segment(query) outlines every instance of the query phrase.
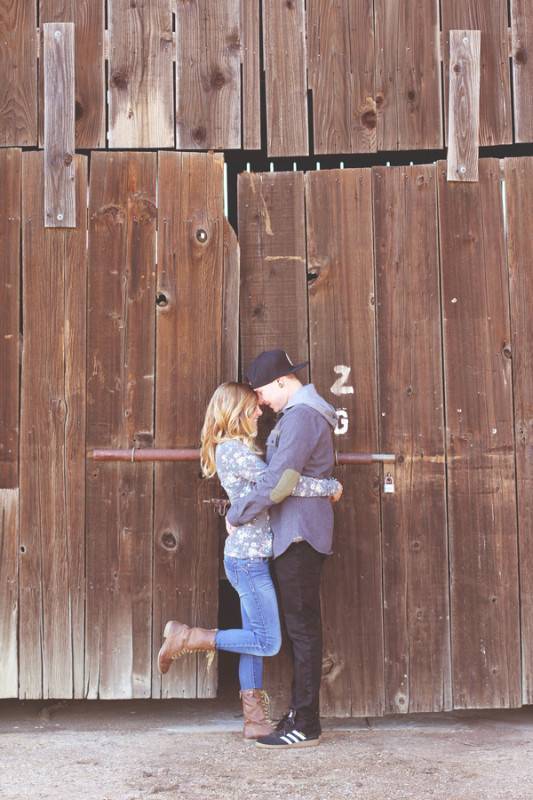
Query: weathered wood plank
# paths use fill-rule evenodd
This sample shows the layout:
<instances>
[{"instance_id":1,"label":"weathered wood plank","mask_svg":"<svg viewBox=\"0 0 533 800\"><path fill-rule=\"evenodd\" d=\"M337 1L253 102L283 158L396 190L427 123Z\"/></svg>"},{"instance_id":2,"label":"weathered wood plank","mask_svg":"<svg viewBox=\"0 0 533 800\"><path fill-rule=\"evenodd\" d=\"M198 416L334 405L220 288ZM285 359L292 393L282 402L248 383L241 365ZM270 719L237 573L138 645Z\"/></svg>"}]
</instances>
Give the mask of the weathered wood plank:
<instances>
[{"instance_id":1,"label":"weathered wood plank","mask_svg":"<svg viewBox=\"0 0 533 800\"><path fill-rule=\"evenodd\" d=\"M219 155L160 153L159 158L159 224L158 247L156 389L156 447L198 447L201 427L209 398L222 378L224 237L223 194L223 158ZM155 662L166 620L174 618L204 627L216 627L218 606L218 518L204 501L214 494L212 482L200 480L198 464L158 464L155 470L154 568L154 601L153 624L154 658L152 692L155 697L213 697L216 693L216 668L207 671L204 654L183 657L162 680Z\"/></svg>"},{"instance_id":2,"label":"weathered wood plank","mask_svg":"<svg viewBox=\"0 0 533 800\"><path fill-rule=\"evenodd\" d=\"M375 452L378 448L374 285L371 170L329 170L306 173L307 240L309 288L309 329L312 379L320 393L342 411L335 444L338 450ZM324 632L324 652L322 694L322 712L329 715L350 716L380 715L383 711L383 650L379 475L378 467L360 466L336 471L344 486L343 501L335 510L334 553L325 564L322 596Z\"/></svg>"},{"instance_id":3,"label":"weathered wood plank","mask_svg":"<svg viewBox=\"0 0 533 800\"><path fill-rule=\"evenodd\" d=\"M448 476L448 508L450 555L453 703L455 708L518 706L520 702L520 650L516 497L514 452L511 363L505 352L510 340L509 289L504 243L499 162L493 159L481 160L479 184L447 183L445 163L438 163L439 214L445 377Z\"/></svg>"},{"instance_id":4,"label":"weathered wood plank","mask_svg":"<svg viewBox=\"0 0 533 800\"><path fill-rule=\"evenodd\" d=\"M481 30L480 146L484 146L512 143L512 114L510 84L509 46L507 0L441 0L441 10L444 47L445 108L447 114L448 104L449 76L449 30Z\"/></svg>"},{"instance_id":5,"label":"weathered wood plank","mask_svg":"<svg viewBox=\"0 0 533 800\"><path fill-rule=\"evenodd\" d=\"M240 285L240 252L239 243L235 232L228 220L224 217L223 226L223 245L224 249L223 258L223 282L222 289L223 293L222 352L222 381L238 381L239 341L239 307Z\"/></svg>"},{"instance_id":6,"label":"weathered wood plank","mask_svg":"<svg viewBox=\"0 0 533 800\"><path fill-rule=\"evenodd\" d=\"M374 215L378 336L380 450L397 454L397 462L392 469L395 494L383 494L382 509L386 713L439 711L451 708L450 642L443 387L439 282L436 176L433 165L373 169L373 209Z\"/></svg>"},{"instance_id":7,"label":"weathered wood plank","mask_svg":"<svg viewBox=\"0 0 533 800\"><path fill-rule=\"evenodd\" d=\"M296 364L309 359L307 313L304 173L287 172L283 173L241 173L238 179L238 203L239 237L241 249L241 295L240 306L241 360L243 379L250 361L262 351L277 348L284 348ZM265 662L265 684L272 702L272 712L275 717L286 712L290 698L290 678L292 666L286 634L281 653ZM260 435L264 435L273 418L266 414L261 418ZM298 375L305 383L308 379L309 369L303 369Z\"/></svg>"},{"instance_id":8,"label":"weathered wood plank","mask_svg":"<svg viewBox=\"0 0 533 800\"><path fill-rule=\"evenodd\" d=\"M379 150L399 150L441 148L443 140L442 124L439 5L438 0L375 0L376 47L375 52L376 64L377 146Z\"/></svg>"},{"instance_id":9,"label":"weathered wood plank","mask_svg":"<svg viewBox=\"0 0 533 800\"><path fill-rule=\"evenodd\" d=\"M368 0L308 0L307 13L309 87L312 91L313 103L313 119L314 153L374 152L376 148L376 106L374 98L374 17L373 1Z\"/></svg>"},{"instance_id":10,"label":"weathered wood plank","mask_svg":"<svg viewBox=\"0 0 533 800\"><path fill-rule=\"evenodd\" d=\"M39 0L39 18L41 29L49 22L74 22L75 36L75 141L77 148L104 148L106 144L105 120L106 116L104 54L104 0ZM39 77L40 109L44 108L44 72L41 68ZM44 142L44 113L40 111L40 142Z\"/></svg>"},{"instance_id":11,"label":"weathered wood plank","mask_svg":"<svg viewBox=\"0 0 533 800\"><path fill-rule=\"evenodd\" d=\"M448 162L447 179L453 181L478 181L479 137L480 58L481 31L459 31L449 30L450 55L448 122Z\"/></svg>"},{"instance_id":12,"label":"weathered wood plank","mask_svg":"<svg viewBox=\"0 0 533 800\"><path fill-rule=\"evenodd\" d=\"M0 89L0 146L32 146L37 144L37 108L36 3L17 0L1 0L0 5L0 74L2 78Z\"/></svg>"},{"instance_id":13,"label":"weathered wood plank","mask_svg":"<svg viewBox=\"0 0 533 800\"><path fill-rule=\"evenodd\" d=\"M44 154L36 151L25 153L22 160L23 275L24 341L21 378L20 486L20 657L20 698L82 697L84 680L85 469L86 279L86 224L87 158L76 155L76 228L69 230L46 229L43 225L44 173Z\"/></svg>"},{"instance_id":14,"label":"weathered wood plank","mask_svg":"<svg viewBox=\"0 0 533 800\"><path fill-rule=\"evenodd\" d=\"M304 0L264 0L263 5L263 46L266 94L267 134L267 150L269 156L302 155L309 155L307 87L306 72L307 62Z\"/></svg>"},{"instance_id":15,"label":"weathered wood plank","mask_svg":"<svg viewBox=\"0 0 533 800\"><path fill-rule=\"evenodd\" d=\"M0 150L0 184L2 188L0 195L0 382L2 389L0 393L0 488L16 488L18 484L19 432L19 408L20 386L19 380L20 336L20 235L21 213L21 151L16 149Z\"/></svg>"},{"instance_id":16,"label":"weathered wood plank","mask_svg":"<svg viewBox=\"0 0 533 800\"><path fill-rule=\"evenodd\" d=\"M74 23L45 23L43 34L44 68L44 221L45 227L74 227L76 222L75 196L76 196L74 155L75 149L75 102L74 79Z\"/></svg>"},{"instance_id":17,"label":"weathered wood plank","mask_svg":"<svg viewBox=\"0 0 533 800\"><path fill-rule=\"evenodd\" d=\"M171 0L109 0L109 40L110 44L109 61L109 146L115 148L174 147L173 46Z\"/></svg>"},{"instance_id":18,"label":"weathered wood plank","mask_svg":"<svg viewBox=\"0 0 533 800\"><path fill-rule=\"evenodd\" d=\"M240 0L240 13L242 60L242 103L243 115L242 145L243 149L257 150L261 149L261 125L260 84L261 79L260 68L260 0Z\"/></svg>"},{"instance_id":19,"label":"weathered wood plank","mask_svg":"<svg viewBox=\"0 0 533 800\"><path fill-rule=\"evenodd\" d=\"M92 157L89 216L89 234L87 432L87 447L114 447L153 446L154 391L156 214L156 156L152 153L94 153ZM92 463L87 467L87 585L86 690L88 698L150 697L152 648L151 631L153 465Z\"/></svg>"},{"instance_id":20,"label":"weathered wood plank","mask_svg":"<svg viewBox=\"0 0 533 800\"><path fill-rule=\"evenodd\" d=\"M284 173L241 173L238 179L238 200L239 238L241 249L241 361L244 370L259 352L280 347L286 350L295 363L308 360L305 222L303 173L288 172ZM305 370L301 374L306 380L309 373Z\"/></svg>"},{"instance_id":21,"label":"weathered wood plank","mask_svg":"<svg viewBox=\"0 0 533 800\"><path fill-rule=\"evenodd\" d=\"M508 257L510 281L512 348L518 512L520 571L522 670L522 703L531 704L533 692L533 523L533 378L531 367L533 360L533 318L531 312L533 300L533 274L531 258L533 243L531 220L533 205L533 158L514 158L505 160L505 176L507 203ZM504 355L510 356L511 352L507 350Z\"/></svg>"},{"instance_id":22,"label":"weathered wood plank","mask_svg":"<svg viewBox=\"0 0 533 800\"><path fill-rule=\"evenodd\" d=\"M8 489L0 488L0 651L2 655L2 667L0 671L0 698L14 698L18 696L18 657L17 634L18 612L18 524L19 490L12 488Z\"/></svg>"},{"instance_id":23,"label":"weathered wood plank","mask_svg":"<svg viewBox=\"0 0 533 800\"><path fill-rule=\"evenodd\" d=\"M533 141L533 60L532 56L533 48L533 0L511 0L510 4L512 37L512 63L515 142L520 143Z\"/></svg>"},{"instance_id":24,"label":"weathered wood plank","mask_svg":"<svg viewBox=\"0 0 533 800\"><path fill-rule=\"evenodd\" d=\"M177 54L176 63L176 149L232 149L241 147L241 90L240 67L241 49L240 26L240 0L227 0L223 3L214 3L207 0L180 0L177 4L176 29Z\"/></svg>"}]
</instances>

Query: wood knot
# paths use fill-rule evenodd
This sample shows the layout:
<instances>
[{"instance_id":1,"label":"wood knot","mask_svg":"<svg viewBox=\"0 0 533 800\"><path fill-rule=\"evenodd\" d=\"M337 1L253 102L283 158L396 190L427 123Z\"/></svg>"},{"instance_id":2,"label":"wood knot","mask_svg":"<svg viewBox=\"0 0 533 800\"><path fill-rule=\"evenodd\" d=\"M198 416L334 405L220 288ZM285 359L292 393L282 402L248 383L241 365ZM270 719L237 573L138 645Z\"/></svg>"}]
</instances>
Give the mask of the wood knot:
<instances>
[{"instance_id":1,"label":"wood knot","mask_svg":"<svg viewBox=\"0 0 533 800\"><path fill-rule=\"evenodd\" d=\"M523 46L516 51L514 58L516 63L520 65L525 65L528 61L528 55L527 51Z\"/></svg>"},{"instance_id":2,"label":"wood knot","mask_svg":"<svg viewBox=\"0 0 533 800\"><path fill-rule=\"evenodd\" d=\"M169 531L165 531L161 537L161 542L163 547L168 550L173 550L177 548L177 541L176 537L173 533Z\"/></svg>"},{"instance_id":3,"label":"wood knot","mask_svg":"<svg viewBox=\"0 0 533 800\"><path fill-rule=\"evenodd\" d=\"M375 109L369 109L362 114L361 119L363 126L369 129L375 129L377 124L377 115Z\"/></svg>"},{"instance_id":4,"label":"wood knot","mask_svg":"<svg viewBox=\"0 0 533 800\"><path fill-rule=\"evenodd\" d=\"M84 109L80 101L76 100L75 103L75 120L77 121L83 117L84 113Z\"/></svg>"},{"instance_id":5,"label":"wood knot","mask_svg":"<svg viewBox=\"0 0 533 800\"><path fill-rule=\"evenodd\" d=\"M416 93L415 90L411 89L407 92L408 101L412 102L414 101L416 97Z\"/></svg>"},{"instance_id":6,"label":"wood knot","mask_svg":"<svg viewBox=\"0 0 533 800\"><path fill-rule=\"evenodd\" d=\"M295 6L294 0L286 0L285 4L287 9L292 10L294 10Z\"/></svg>"},{"instance_id":7,"label":"wood knot","mask_svg":"<svg viewBox=\"0 0 533 800\"><path fill-rule=\"evenodd\" d=\"M222 89L226 82L225 76L222 70L218 67L213 69L210 75L209 81L211 89L218 91Z\"/></svg>"},{"instance_id":8,"label":"wood knot","mask_svg":"<svg viewBox=\"0 0 533 800\"><path fill-rule=\"evenodd\" d=\"M376 96L375 101L376 107L379 108L383 105L384 101L384 95L380 93L379 92Z\"/></svg>"},{"instance_id":9,"label":"wood knot","mask_svg":"<svg viewBox=\"0 0 533 800\"><path fill-rule=\"evenodd\" d=\"M123 90L127 89L128 83L126 76L120 72L112 73L110 84L116 89Z\"/></svg>"},{"instance_id":10,"label":"wood knot","mask_svg":"<svg viewBox=\"0 0 533 800\"><path fill-rule=\"evenodd\" d=\"M198 126L192 130L191 134L193 139L195 143L200 144L206 141L207 137L207 132L205 126Z\"/></svg>"},{"instance_id":11,"label":"wood knot","mask_svg":"<svg viewBox=\"0 0 533 800\"><path fill-rule=\"evenodd\" d=\"M252 312L252 316L257 319L263 317L265 310L265 305L264 303L260 303L254 307Z\"/></svg>"},{"instance_id":12,"label":"wood knot","mask_svg":"<svg viewBox=\"0 0 533 800\"><path fill-rule=\"evenodd\" d=\"M64 155L64 164L65 166L69 166L72 162L73 161L73 157L72 154L68 153Z\"/></svg>"},{"instance_id":13,"label":"wood knot","mask_svg":"<svg viewBox=\"0 0 533 800\"><path fill-rule=\"evenodd\" d=\"M226 44L230 50L240 50L241 44L240 40L240 36L238 28L234 28L228 35L226 38Z\"/></svg>"},{"instance_id":14,"label":"wood knot","mask_svg":"<svg viewBox=\"0 0 533 800\"><path fill-rule=\"evenodd\" d=\"M457 63L453 65L453 72L457 74L461 72L461 67L459 63Z\"/></svg>"}]
</instances>

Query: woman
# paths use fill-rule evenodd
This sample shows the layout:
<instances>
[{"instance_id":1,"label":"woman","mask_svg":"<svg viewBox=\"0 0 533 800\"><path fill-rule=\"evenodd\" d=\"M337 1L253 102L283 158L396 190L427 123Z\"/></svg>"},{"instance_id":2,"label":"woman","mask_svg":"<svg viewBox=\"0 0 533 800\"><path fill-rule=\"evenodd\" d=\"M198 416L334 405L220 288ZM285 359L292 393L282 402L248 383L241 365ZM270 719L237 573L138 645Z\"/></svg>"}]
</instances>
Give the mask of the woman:
<instances>
[{"instance_id":1,"label":"woman","mask_svg":"<svg viewBox=\"0 0 533 800\"><path fill-rule=\"evenodd\" d=\"M275 655L281 646L281 634L276 595L269 570L269 560L272 555L272 531L266 510L249 523L238 528L226 539L224 557L226 575L240 597L243 629L209 630L193 628L176 621L167 622L164 633L165 641L159 653L158 663L160 672L166 673L172 661L187 652L208 651L212 659L215 649L240 653L239 676L244 718L244 738L251 739L271 733L273 729L266 714L266 695L263 689L263 657ZM208 406L202 431L201 463L203 473L207 478L218 474L221 483L231 501L248 493L266 467L255 442L258 418L262 414L255 392L248 386L236 383L224 383L216 389ZM300 496L328 496L337 501L342 493L342 485L333 478L319 479L302 476L292 494Z\"/></svg>"}]
</instances>

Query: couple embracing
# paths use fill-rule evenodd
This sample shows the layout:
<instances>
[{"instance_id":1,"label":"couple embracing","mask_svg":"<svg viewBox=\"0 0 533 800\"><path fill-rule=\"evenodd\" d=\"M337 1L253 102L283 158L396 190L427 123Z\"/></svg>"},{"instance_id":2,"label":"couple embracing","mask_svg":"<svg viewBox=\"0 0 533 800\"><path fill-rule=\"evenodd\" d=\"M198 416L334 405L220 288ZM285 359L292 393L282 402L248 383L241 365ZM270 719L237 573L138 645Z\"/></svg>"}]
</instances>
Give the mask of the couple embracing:
<instances>
[{"instance_id":1,"label":"couple embracing","mask_svg":"<svg viewBox=\"0 0 533 800\"><path fill-rule=\"evenodd\" d=\"M240 597L243 629L215 630L192 628L182 622L170 621L165 625L163 645L158 656L159 671L166 674L173 660L187 652L223 650L241 654L238 667L244 718L244 737L256 740L256 746L283 749L317 745L320 737L319 696L322 662L322 633L320 603L320 578L324 560L331 551L333 527L332 501L340 499L343 486L331 476L334 464L333 431L337 422L335 409L320 396L312 384L303 385L295 373L307 363L294 365L283 350L263 352L250 365L247 375L248 384L226 383L217 388L208 406L202 431L202 471L209 478L216 473L231 502L226 521L228 532L224 553L226 575ZM263 657L276 655L281 645L280 611L292 649L293 671L291 707L275 727L268 718L266 694L263 689ZM261 406L268 406L279 415L266 444L265 464L255 443ZM270 572L275 576L277 595Z\"/></svg>"}]
</instances>

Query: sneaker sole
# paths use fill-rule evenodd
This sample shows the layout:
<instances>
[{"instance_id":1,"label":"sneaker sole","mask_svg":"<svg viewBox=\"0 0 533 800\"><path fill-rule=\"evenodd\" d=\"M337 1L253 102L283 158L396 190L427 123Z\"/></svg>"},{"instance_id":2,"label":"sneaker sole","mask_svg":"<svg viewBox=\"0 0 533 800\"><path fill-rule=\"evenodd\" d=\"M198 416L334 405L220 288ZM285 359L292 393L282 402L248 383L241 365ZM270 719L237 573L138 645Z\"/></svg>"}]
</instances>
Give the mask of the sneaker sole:
<instances>
[{"instance_id":1,"label":"sneaker sole","mask_svg":"<svg viewBox=\"0 0 533 800\"><path fill-rule=\"evenodd\" d=\"M287 744L264 744L256 741L256 747L268 749L293 749L307 747L313 747L319 745L319 739L313 739L312 740L300 741L302 742Z\"/></svg>"}]
</instances>

